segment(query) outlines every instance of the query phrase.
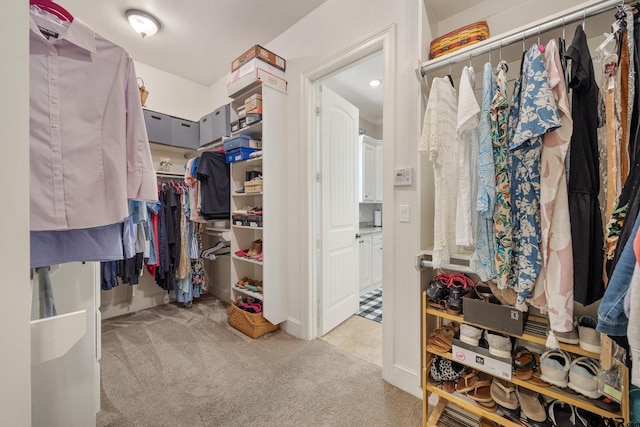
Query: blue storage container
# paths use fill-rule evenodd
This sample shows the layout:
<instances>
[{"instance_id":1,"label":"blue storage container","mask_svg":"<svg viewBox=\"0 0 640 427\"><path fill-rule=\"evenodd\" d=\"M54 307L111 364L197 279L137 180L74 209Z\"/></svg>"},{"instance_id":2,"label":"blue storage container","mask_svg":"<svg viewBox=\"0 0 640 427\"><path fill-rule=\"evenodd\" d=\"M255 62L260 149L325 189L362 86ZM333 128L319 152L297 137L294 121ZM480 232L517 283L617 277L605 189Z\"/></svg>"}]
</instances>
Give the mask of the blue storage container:
<instances>
[{"instance_id":1,"label":"blue storage container","mask_svg":"<svg viewBox=\"0 0 640 427\"><path fill-rule=\"evenodd\" d=\"M224 140L224 150L228 151L243 147L248 148L261 149L261 141L254 139L247 135L239 135L228 139Z\"/></svg>"},{"instance_id":2,"label":"blue storage container","mask_svg":"<svg viewBox=\"0 0 640 427\"><path fill-rule=\"evenodd\" d=\"M253 152L258 150L254 148L241 147L226 152L226 163L232 163L250 159L249 155Z\"/></svg>"}]
</instances>

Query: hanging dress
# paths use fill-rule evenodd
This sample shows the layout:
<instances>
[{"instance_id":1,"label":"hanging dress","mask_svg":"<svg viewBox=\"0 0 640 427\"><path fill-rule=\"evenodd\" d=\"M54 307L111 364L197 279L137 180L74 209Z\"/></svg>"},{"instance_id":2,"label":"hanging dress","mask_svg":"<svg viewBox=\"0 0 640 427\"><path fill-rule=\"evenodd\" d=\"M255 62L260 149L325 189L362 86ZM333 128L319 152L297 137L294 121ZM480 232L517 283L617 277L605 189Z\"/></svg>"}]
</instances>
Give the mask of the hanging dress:
<instances>
[{"instance_id":1,"label":"hanging dress","mask_svg":"<svg viewBox=\"0 0 640 427\"><path fill-rule=\"evenodd\" d=\"M588 305L603 297L603 230L598 197L600 186L598 146L597 137L598 113L598 89L595 79L593 65L585 33L581 25L577 26L573 42L567 50L566 55L572 62L569 86L572 90L572 115L574 126L570 146L570 159L568 191L574 266L574 299L584 305Z\"/></svg>"},{"instance_id":2,"label":"hanging dress","mask_svg":"<svg viewBox=\"0 0 640 427\"><path fill-rule=\"evenodd\" d=\"M429 152L429 158L433 165L434 175L434 243L432 263L435 269L440 268L449 263L451 254L456 252L455 239L455 226L454 221L456 209L457 169L456 109L456 92L448 78L434 78L432 84L424 119L423 130L419 150Z\"/></svg>"},{"instance_id":3,"label":"hanging dress","mask_svg":"<svg viewBox=\"0 0 640 427\"><path fill-rule=\"evenodd\" d=\"M495 176L496 197L493 216L493 222L495 237L495 257L496 283L499 289L504 290L510 286L512 281L511 270L512 248L512 229L510 183L508 164L509 151L507 143L508 131L507 124L509 112L509 104L507 98L507 76L508 66L506 61L501 61L496 68L494 94L490 109L491 127Z\"/></svg>"},{"instance_id":4,"label":"hanging dress","mask_svg":"<svg viewBox=\"0 0 640 427\"><path fill-rule=\"evenodd\" d=\"M537 279L541 265L541 257L539 243L541 239L540 218L540 159L542 147L542 135L559 127L561 123L556 104L551 88L547 72L538 46L534 45L524 55L520 77L515 84L509 120L509 169L511 180L511 194L513 226L513 255L512 266L514 278L514 289L518 294L515 307L522 311L528 310L525 301L529 297Z\"/></svg>"},{"instance_id":5,"label":"hanging dress","mask_svg":"<svg viewBox=\"0 0 640 427\"><path fill-rule=\"evenodd\" d=\"M562 126L554 131L546 133L542 139L540 190L542 267L534 291L531 304L537 307L547 309L551 329L556 332L569 332L573 330L573 266L571 236L568 205L567 185L564 165L573 129L570 107L559 54L556 42L552 39L546 46L544 58L554 97L557 103Z\"/></svg>"},{"instance_id":6,"label":"hanging dress","mask_svg":"<svg viewBox=\"0 0 640 427\"><path fill-rule=\"evenodd\" d=\"M496 274L494 258L495 258L495 246L493 220L494 208L496 197L495 181L496 177L493 154L493 147L491 135L491 113L490 109L494 94L495 83L491 63L486 63L484 67L482 105L479 129L479 146L478 167L479 181L476 208L478 219L475 251L470 260L470 266L483 282L494 278Z\"/></svg>"}]
</instances>

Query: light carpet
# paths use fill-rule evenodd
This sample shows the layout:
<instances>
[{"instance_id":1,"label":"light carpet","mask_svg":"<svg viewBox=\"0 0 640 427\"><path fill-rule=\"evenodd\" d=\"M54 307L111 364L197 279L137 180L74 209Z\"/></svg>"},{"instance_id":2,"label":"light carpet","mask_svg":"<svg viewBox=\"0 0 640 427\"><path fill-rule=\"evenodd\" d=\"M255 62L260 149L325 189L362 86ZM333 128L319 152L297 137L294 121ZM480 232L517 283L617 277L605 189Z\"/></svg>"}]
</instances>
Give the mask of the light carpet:
<instances>
[{"instance_id":1,"label":"light carpet","mask_svg":"<svg viewBox=\"0 0 640 427\"><path fill-rule=\"evenodd\" d=\"M203 296L189 310L178 304L168 304L102 322L102 409L97 418L97 426L417 426L421 424L421 400L383 381L379 367L349 354L321 340L303 341L292 337L280 330L253 340L227 324L227 307L213 297Z\"/></svg>"}]
</instances>

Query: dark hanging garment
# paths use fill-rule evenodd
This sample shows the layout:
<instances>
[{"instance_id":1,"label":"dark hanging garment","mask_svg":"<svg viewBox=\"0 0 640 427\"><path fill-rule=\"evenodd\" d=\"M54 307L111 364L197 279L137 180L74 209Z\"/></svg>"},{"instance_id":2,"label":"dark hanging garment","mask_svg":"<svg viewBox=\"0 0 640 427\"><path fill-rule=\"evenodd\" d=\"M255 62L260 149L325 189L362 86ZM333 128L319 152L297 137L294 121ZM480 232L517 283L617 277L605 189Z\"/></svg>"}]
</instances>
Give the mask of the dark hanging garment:
<instances>
[{"instance_id":1,"label":"dark hanging garment","mask_svg":"<svg viewBox=\"0 0 640 427\"><path fill-rule=\"evenodd\" d=\"M210 220L215 219L229 219L230 215L230 189L229 166L226 162L224 154L217 152L204 152L201 156L197 166L197 178L201 183L201 213L204 219Z\"/></svg>"},{"instance_id":2,"label":"dark hanging garment","mask_svg":"<svg viewBox=\"0 0 640 427\"><path fill-rule=\"evenodd\" d=\"M573 42L567 50L566 55L571 61L571 68L569 86L572 90L572 115L574 127L570 145L570 159L568 191L574 266L574 299L585 306L600 299L604 293L603 272L603 230L598 197L600 185L598 144L597 139L598 113L598 88L595 80L592 60L583 28L579 25L576 30Z\"/></svg>"},{"instance_id":3,"label":"dark hanging garment","mask_svg":"<svg viewBox=\"0 0 640 427\"><path fill-rule=\"evenodd\" d=\"M613 258L607 262L607 271L610 278L612 275L623 249L633 230L635 222L640 210L640 157L640 115L639 106L640 78L638 74L640 70L640 43L640 25L638 13L634 17L634 58L635 80L635 90L629 137L629 157L630 163L629 174L624 184L616 206L617 215L614 219L619 235Z\"/></svg>"}]
</instances>

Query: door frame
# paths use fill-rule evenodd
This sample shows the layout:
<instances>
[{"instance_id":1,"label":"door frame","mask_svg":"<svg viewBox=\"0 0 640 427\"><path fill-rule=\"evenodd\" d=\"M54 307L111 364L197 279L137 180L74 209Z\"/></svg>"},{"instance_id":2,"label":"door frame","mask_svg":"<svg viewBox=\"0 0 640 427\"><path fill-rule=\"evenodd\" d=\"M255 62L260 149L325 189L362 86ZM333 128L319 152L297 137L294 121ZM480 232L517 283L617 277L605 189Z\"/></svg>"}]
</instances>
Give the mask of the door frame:
<instances>
[{"instance_id":1,"label":"door frame","mask_svg":"<svg viewBox=\"0 0 640 427\"><path fill-rule=\"evenodd\" d=\"M309 283L305 309L308 321L302 334L309 339L318 338L320 314L318 308L321 267L318 248L316 242L320 232L320 209L318 195L319 188L315 178L317 172L318 158L317 122L316 117L317 94L316 87L321 80L370 55L381 51L384 59L383 147L383 182L391 177L395 162L396 114L397 80L396 76L397 60L396 50L397 24L393 23L373 33L352 45L342 49L318 64L310 71L300 75L300 93L302 109L300 113L301 139L309 142L305 163L306 170L310 171L306 192L306 199L309 215L307 227L308 233L307 237L312 246L308 253ZM393 298L393 281L388 279L394 276L392 257L384 255L392 253L393 242L395 233L392 206L395 195L386 190L383 195L383 268L383 310L385 314L385 321L383 325L383 377L388 378L392 364Z\"/></svg>"}]
</instances>

